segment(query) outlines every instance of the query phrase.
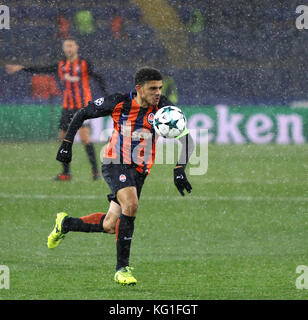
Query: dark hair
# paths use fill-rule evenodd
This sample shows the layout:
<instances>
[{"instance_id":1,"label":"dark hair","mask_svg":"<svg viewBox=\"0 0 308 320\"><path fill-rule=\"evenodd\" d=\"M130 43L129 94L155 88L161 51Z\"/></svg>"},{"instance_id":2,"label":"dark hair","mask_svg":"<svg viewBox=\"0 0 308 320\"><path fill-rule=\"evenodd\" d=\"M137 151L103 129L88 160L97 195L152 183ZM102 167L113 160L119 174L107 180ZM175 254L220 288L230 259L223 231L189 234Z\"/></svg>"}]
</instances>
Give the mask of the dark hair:
<instances>
[{"instance_id":1,"label":"dark hair","mask_svg":"<svg viewBox=\"0 0 308 320\"><path fill-rule=\"evenodd\" d=\"M62 40L62 44L63 43L66 41L74 41L78 46L78 40L75 38L70 36Z\"/></svg>"},{"instance_id":2,"label":"dark hair","mask_svg":"<svg viewBox=\"0 0 308 320\"><path fill-rule=\"evenodd\" d=\"M143 85L145 82L150 81L158 81L163 79L163 78L160 72L156 69L148 67L145 67L138 70L135 75L135 85Z\"/></svg>"}]
</instances>

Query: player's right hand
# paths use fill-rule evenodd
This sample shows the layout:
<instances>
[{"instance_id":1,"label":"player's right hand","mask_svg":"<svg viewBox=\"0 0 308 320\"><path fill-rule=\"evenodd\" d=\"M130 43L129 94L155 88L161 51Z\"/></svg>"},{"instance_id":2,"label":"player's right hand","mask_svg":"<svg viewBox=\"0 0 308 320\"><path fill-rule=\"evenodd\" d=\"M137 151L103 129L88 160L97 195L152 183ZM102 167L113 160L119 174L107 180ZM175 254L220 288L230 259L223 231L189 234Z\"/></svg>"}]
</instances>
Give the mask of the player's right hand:
<instances>
[{"instance_id":1,"label":"player's right hand","mask_svg":"<svg viewBox=\"0 0 308 320\"><path fill-rule=\"evenodd\" d=\"M23 69L25 67L21 65L10 65L8 64L4 67L6 67L6 72L10 75L11 75Z\"/></svg>"},{"instance_id":2,"label":"player's right hand","mask_svg":"<svg viewBox=\"0 0 308 320\"><path fill-rule=\"evenodd\" d=\"M63 141L58 151L56 159L61 162L67 163L71 162L72 158L72 143L67 141Z\"/></svg>"}]
</instances>

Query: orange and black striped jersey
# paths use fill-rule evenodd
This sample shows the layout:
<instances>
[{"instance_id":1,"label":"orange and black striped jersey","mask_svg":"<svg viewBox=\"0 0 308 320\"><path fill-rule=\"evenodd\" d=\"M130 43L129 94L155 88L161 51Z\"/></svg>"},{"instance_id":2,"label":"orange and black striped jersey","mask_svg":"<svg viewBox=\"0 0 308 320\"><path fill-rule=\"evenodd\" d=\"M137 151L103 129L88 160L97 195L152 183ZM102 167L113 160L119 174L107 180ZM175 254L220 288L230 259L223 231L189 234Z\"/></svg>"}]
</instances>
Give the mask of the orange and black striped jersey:
<instances>
[{"instance_id":1,"label":"orange and black striped jersey","mask_svg":"<svg viewBox=\"0 0 308 320\"><path fill-rule=\"evenodd\" d=\"M90 86L90 77L93 77L99 84L104 96L106 93L106 86L103 78L99 75L93 71L93 67L87 60L78 57L73 63L67 59L60 60L58 64L49 66L41 67L35 67L25 68L24 70L29 72L36 73L56 73L57 71L63 90L63 109L77 110L88 104L92 99L92 94Z\"/></svg>"},{"instance_id":2,"label":"orange and black striped jersey","mask_svg":"<svg viewBox=\"0 0 308 320\"><path fill-rule=\"evenodd\" d=\"M94 118L110 115L114 123L114 127L112 135L105 149L103 164L108 162L125 164L136 166L137 171L149 173L155 158L155 147L158 136L155 132L153 125L154 116L158 109L164 106L173 104L164 96L161 96L158 106L151 106L144 108L137 104L136 100L134 99L135 93L131 92L127 94L116 94L108 96L106 99L102 98L90 102L86 108L82 108L75 116L68 129L65 139L72 141L77 131L85 119Z\"/></svg>"}]
</instances>

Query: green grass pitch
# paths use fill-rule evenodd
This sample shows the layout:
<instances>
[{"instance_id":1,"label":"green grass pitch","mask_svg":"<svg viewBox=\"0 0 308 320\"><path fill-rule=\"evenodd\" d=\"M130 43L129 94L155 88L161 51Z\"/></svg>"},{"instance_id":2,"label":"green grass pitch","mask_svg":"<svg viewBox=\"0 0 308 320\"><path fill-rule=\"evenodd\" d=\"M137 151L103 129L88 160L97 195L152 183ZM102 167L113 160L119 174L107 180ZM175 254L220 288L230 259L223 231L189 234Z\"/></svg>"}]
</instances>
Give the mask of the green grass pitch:
<instances>
[{"instance_id":1,"label":"green grass pitch","mask_svg":"<svg viewBox=\"0 0 308 320\"><path fill-rule=\"evenodd\" d=\"M50 179L60 171L60 165L55 159L58 143L45 143L0 143L0 264L10 268L10 289L0 289L0 299L177 299L308 299L308 290L300 290L295 287L297 265L308 265L308 163L308 146L277 146L273 145L263 146L248 145L236 146L209 145L208 173L203 176L191 176L190 181L193 187L192 195L181 197L173 184L172 165L156 165L145 183L135 224L135 231L131 252L131 261L138 284L134 287L122 287L113 282L116 258L115 236L104 234L69 233L57 249L47 250L47 237L54 225L57 211L65 211L75 218L95 212L105 212L108 206L106 196L108 188L104 181L91 181L90 167L82 145L75 144L72 167L73 180L69 182L55 182ZM98 154L101 146L97 144L96 149Z\"/></svg>"}]
</instances>

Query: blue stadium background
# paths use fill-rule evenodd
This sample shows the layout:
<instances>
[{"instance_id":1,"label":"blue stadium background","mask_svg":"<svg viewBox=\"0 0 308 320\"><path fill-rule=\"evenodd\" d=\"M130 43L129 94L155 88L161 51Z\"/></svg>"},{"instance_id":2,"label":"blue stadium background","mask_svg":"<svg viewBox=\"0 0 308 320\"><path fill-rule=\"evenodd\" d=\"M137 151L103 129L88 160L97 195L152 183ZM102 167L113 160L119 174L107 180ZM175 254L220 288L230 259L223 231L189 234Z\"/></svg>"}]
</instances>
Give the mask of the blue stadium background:
<instances>
[{"instance_id":1,"label":"blue stadium background","mask_svg":"<svg viewBox=\"0 0 308 320\"><path fill-rule=\"evenodd\" d=\"M61 97L53 97L47 100L33 100L31 92L31 74L22 71L10 76L5 72L4 64L45 65L57 62L61 56L61 39L58 21L59 16L64 17L69 23L69 34L80 41L81 55L92 60L96 70L105 77L109 92L132 90L133 78L136 69L145 65L157 66L166 75L172 76L177 84L179 104L192 105L204 105L222 103L237 105L288 105L294 101L307 99L307 74L308 30L296 30L295 23L296 16L295 9L303 1L270 1L266 0L236 1L227 0L219 2L213 0L203 1L166 0L165 2L175 11L177 20L185 27L180 31L171 29L176 23L171 19L166 22L170 25L164 42L164 33L148 21L143 9L144 1L115 0L111 1L67 1L41 1L11 0L0 3L10 6L11 30L0 30L0 103L61 103ZM89 10L93 16L94 30L89 34L80 33L75 18L77 13L82 10ZM121 31L124 36L120 39L114 39L111 28L111 21L115 16L120 16L124 19ZM196 8L202 15L202 31L193 32L190 28ZM171 52L165 42L173 42L173 47L180 52ZM96 87L94 96L99 96L100 92ZM154 10L156 1L152 1Z\"/></svg>"}]
</instances>

